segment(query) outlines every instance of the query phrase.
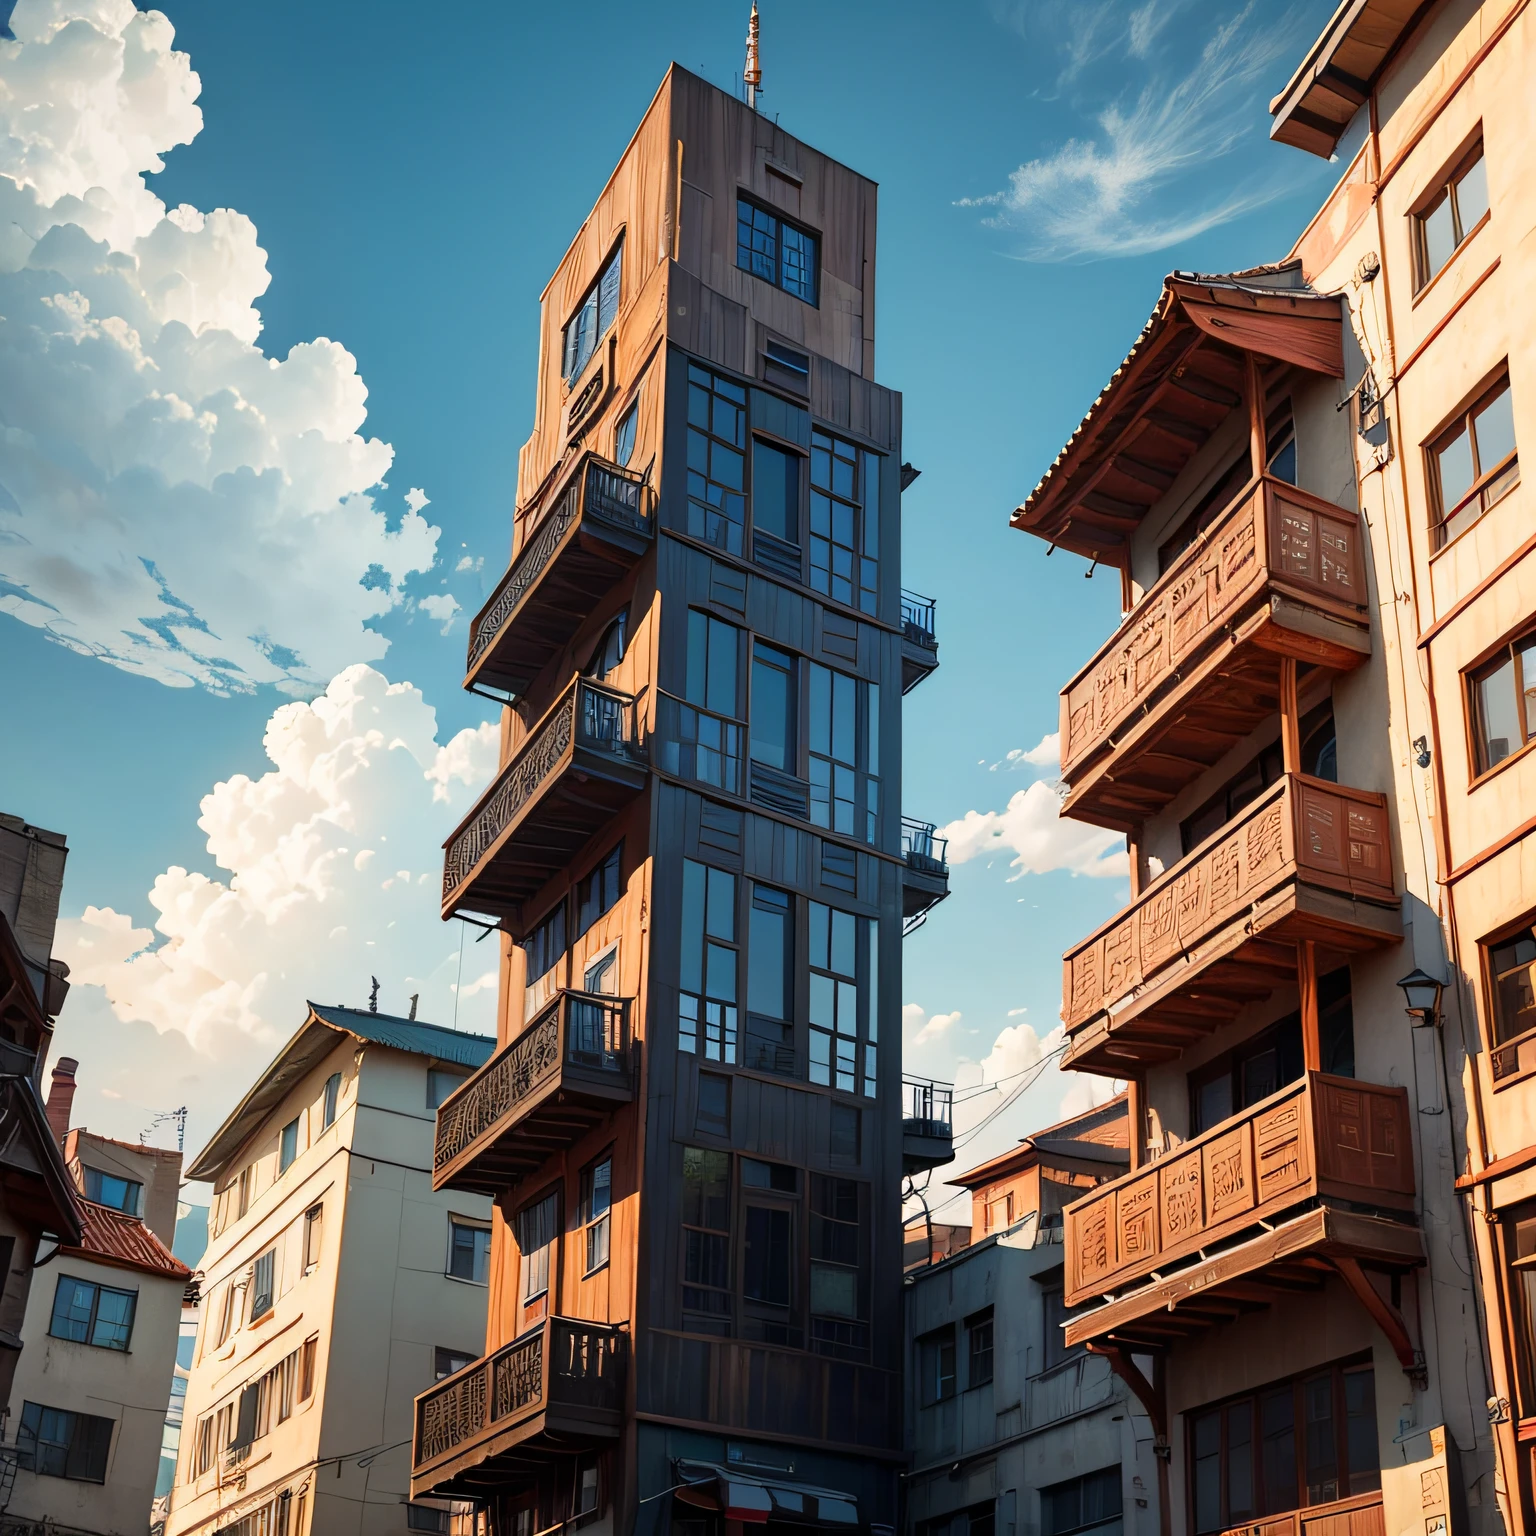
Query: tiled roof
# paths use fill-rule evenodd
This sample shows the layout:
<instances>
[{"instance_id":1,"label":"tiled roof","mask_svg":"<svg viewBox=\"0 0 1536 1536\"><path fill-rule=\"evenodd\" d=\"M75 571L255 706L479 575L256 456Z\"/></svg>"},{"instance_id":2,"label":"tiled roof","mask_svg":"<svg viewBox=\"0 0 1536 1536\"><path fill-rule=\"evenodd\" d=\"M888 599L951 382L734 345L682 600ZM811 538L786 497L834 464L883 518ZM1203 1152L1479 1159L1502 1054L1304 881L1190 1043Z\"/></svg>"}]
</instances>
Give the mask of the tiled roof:
<instances>
[{"instance_id":1,"label":"tiled roof","mask_svg":"<svg viewBox=\"0 0 1536 1536\"><path fill-rule=\"evenodd\" d=\"M62 1248L62 1252L185 1282L192 1272L175 1257L140 1220L80 1196L78 1203L83 1219L83 1235L81 1244Z\"/></svg>"},{"instance_id":2,"label":"tiled roof","mask_svg":"<svg viewBox=\"0 0 1536 1536\"><path fill-rule=\"evenodd\" d=\"M330 1006L310 1002L308 1006L324 1022L371 1042L472 1068L482 1066L496 1050L495 1038L460 1032L433 1024L339 1006Z\"/></svg>"}]
</instances>

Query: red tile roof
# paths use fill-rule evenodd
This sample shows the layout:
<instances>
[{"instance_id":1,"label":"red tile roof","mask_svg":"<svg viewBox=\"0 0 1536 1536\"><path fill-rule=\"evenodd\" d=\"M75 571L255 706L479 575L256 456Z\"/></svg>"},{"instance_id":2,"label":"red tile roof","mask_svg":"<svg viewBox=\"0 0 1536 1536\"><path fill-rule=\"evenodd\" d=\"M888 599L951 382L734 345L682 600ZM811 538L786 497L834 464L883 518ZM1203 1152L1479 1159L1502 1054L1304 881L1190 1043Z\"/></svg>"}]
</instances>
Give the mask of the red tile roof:
<instances>
[{"instance_id":1,"label":"red tile roof","mask_svg":"<svg viewBox=\"0 0 1536 1536\"><path fill-rule=\"evenodd\" d=\"M140 1220L98 1203L76 1196L83 1218L83 1239L80 1245L62 1248L64 1253L182 1281L189 1279L191 1273Z\"/></svg>"}]
</instances>

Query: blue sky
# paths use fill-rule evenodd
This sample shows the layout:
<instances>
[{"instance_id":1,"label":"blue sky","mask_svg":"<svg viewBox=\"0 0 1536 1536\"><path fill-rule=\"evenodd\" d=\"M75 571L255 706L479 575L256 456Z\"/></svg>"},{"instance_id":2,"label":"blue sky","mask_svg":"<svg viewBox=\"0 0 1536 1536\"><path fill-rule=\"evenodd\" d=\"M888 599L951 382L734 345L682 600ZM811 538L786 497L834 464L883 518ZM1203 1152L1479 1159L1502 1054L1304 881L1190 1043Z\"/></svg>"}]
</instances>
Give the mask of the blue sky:
<instances>
[{"instance_id":1,"label":"blue sky","mask_svg":"<svg viewBox=\"0 0 1536 1536\"><path fill-rule=\"evenodd\" d=\"M236 494L180 498L199 403L169 422L148 492L92 535L95 586L62 582L45 595L91 650L123 654L104 618L125 568L141 586L148 558L175 599L218 635L277 604L258 646L233 654L177 629L180 647L145 656L160 642L140 636L140 676L47 638L0 610L0 709L37 727L0 737L0 808L67 833L66 939L81 978L59 1029L62 1048L82 1058L81 1118L110 1134L135 1136L152 1110L192 1104L192 1144L233 1102L243 1074L300 1020L296 998L360 1001L377 972L387 1007L422 992L423 1014L488 1028L486 967L432 916L430 851L485 780L481 701L460 693L466 618L505 565L518 448L530 425L539 292L673 58L731 89L739 66L746 7L473 4L445 13L389 2L271 0L257 10L198 0L167 8L199 83L200 132L176 109L144 106L151 146L169 150L147 187L168 207L236 210L254 225L164 227L152 240L125 213L80 215L112 250L138 251L150 308L193 328L250 329L240 344L286 360L292 347L331 337L356 359L306 351L267 418L314 407L336 440L362 407L373 456L313 470L300 421ZM909 1067L972 1082L987 1072L1017 1082L1057 1017L1061 952L1126 897L1123 878L1075 874L1103 850L1038 821L1049 753L1021 757L1055 729L1058 688L1117 622L1118 584L1006 527L1126 350L1172 267L1223 270L1281 257L1339 169L1266 141L1266 105L1328 16L1328 0L1248 7L1146 0L1145 3L816 4L763 0L764 111L880 183L876 373L905 394L905 455L924 472L905 499L905 584L935 595L942 667L907 700L904 809L944 824L978 812L997 849L955 866L952 896L906 946ZM70 423L116 408L32 351L0 345L0 406L57 417L36 439L46 464L97 486L121 440ZM41 592L45 564L25 564L62 492L0 444L0 609L17 588ZM355 511L335 549L291 506L287 560L247 547L236 523L273 515L271 462L318 505L341 486ZM125 0L20 0L0 74L23 76L53 12L123 33ZM362 659L422 699L357 681L318 715L284 716L289 766L274 771L262 734L274 711ZM1053 1072L962 1151L964 1164L1057 1114L1067 1084ZM40 206L123 168L54 166L43 153L0 167ZM330 839L325 876L294 873L297 845L279 826L301 780ZM314 780L314 752L295 743L316 731L362 766L351 791ZM230 389L200 443L238 468ZM113 303L100 268L80 280L93 317ZM29 264L73 272L84 257L50 245ZM330 879L336 926L316 928L317 892ZM388 774L389 742L413 742L409 772ZM157 877L174 936L150 933ZM0 250L0 282L35 281ZM250 296L257 243L271 283ZM160 118L192 140L152 143ZM255 392L280 386L228 362ZM255 825L275 827L271 846L249 847Z\"/></svg>"}]
</instances>

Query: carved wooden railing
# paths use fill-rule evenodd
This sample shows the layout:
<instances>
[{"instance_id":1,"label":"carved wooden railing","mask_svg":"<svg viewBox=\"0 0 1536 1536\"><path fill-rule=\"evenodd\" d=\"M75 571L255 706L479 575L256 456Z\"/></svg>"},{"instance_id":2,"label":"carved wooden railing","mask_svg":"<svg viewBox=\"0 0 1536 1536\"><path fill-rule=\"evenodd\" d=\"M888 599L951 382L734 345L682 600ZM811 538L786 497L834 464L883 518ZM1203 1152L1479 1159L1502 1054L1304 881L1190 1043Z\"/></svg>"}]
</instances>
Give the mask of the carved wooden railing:
<instances>
[{"instance_id":1,"label":"carved wooden railing","mask_svg":"<svg viewBox=\"0 0 1536 1536\"><path fill-rule=\"evenodd\" d=\"M1383 1496L1379 1490L1344 1499L1298 1509L1284 1514L1259 1517L1229 1529L1222 1536L1386 1536ZM1433 1522L1426 1520L1426 1527L1433 1529Z\"/></svg>"},{"instance_id":2,"label":"carved wooden railing","mask_svg":"<svg viewBox=\"0 0 1536 1536\"><path fill-rule=\"evenodd\" d=\"M530 1024L449 1096L438 1109L434 1153L434 1171L447 1167L483 1138L516 1122L521 1107L537 1100L545 1086L570 1067L585 1075L610 1073L617 1081L626 1081L630 1068L629 1000L563 989Z\"/></svg>"},{"instance_id":3,"label":"carved wooden railing","mask_svg":"<svg viewBox=\"0 0 1536 1536\"><path fill-rule=\"evenodd\" d=\"M508 623L574 524L587 516L632 533L649 537L653 530L649 494L641 476L589 453L583 455L553 493L551 511L535 526L485 606L471 623L467 663L470 671Z\"/></svg>"},{"instance_id":4,"label":"carved wooden railing","mask_svg":"<svg viewBox=\"0 0 1536 1536\"><path fill-rule=\"evenodd\" d=\"M1313 1072L1139 1170L1104 1185L1064 1210L1067 1306L1073 1306L1129 1284L1278 1213L1320 1195L1399 1210L1412 1210L1415 1180L1406 1090Z\"/></svg>"},{"instance_id":5,"label":"carved wooden railing","mask_svg":"<svg viewBox=\"0 0 1536 1536\"><path fill-rule=\"evenodd\" d=\"M644 761L637 733L634 698L584 678L573 683L540 720L468 818L446 843L442 892L446 904L492 846L564 760L573 745L630 760Z\"/></svg>"},{"instance_id":6,"label":"carved wooden railing","mask_svg":"<svg viewBox=\"0 0 1536 1536\"><path fill-rule=\"evenodd\" d=\"M1384 903L1395 901L1385 796L1301 775L1287 775L1145 889L1137 899L1064 957L1062 1018L1071 1032L1155 977L1166 966L1288 880L1300 879Z\"/></svg>"},{"instance_id":7,"label":"carved wooden railing","mask_svg":"<svg viewBox=\"0 0 1536 1536\"><path fill-rule=\"evenodd\" d=\"M1357 621L1363 616L1366 591L1357 515L1267 475L1246 488L1230 509L1177 558L1100 651L1068 684L1061 694L1061 773L1065 780L1121 727L1130 722L1183 665L1224 635L1227 624L1266 587Z\"/></svg>"},{"instance_id":8,"label":"carved wooden railing","mask_svg":"<svg viewBox=\"0 0 1536 1536\"><path fill-rule=\"evenodd\" d=\"M497 1434L553 1407L569 1407L581 1414L622 1414L627 1337L615 1326L560 1317L548 1319L541 1328L458 1371L416 1398L413 1473L429 1470L434 1463L460 1455L478 1439Z\"/></svg>"}]
</instances>

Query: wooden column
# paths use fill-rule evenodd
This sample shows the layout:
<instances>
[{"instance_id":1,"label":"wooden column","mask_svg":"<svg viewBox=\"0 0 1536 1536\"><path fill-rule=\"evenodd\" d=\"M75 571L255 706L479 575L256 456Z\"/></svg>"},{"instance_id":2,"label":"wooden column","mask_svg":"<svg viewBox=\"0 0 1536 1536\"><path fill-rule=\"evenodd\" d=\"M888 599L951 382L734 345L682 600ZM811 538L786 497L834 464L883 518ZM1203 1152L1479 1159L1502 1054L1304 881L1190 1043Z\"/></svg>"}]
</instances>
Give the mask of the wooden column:
<instances>
[{"instance_id":1,"label":"wooden column","mask_svg":"<svg viewBox=\"0 0 1536 1536\"><path fill-rule=\"evenodd\" d=\"M1130 888L1130 897L1133 902L1140 896L1144 883L1142 876L1141 835L1142 827L1139 825L1127 834L1127 846Z\"/></svg>"},{"instance_id":2,"label":"wooden column","mask_svg":"<svg viewBox=\"0 0 1536 1536\"><path fill-rule=\"evenodd\" d=\"M1139 1074L1127 1078L1126 1082L1129 1147L1129 1169L1134 1172L1142 1166L1144 1160L1146 1139L1145 1114L1145 1078Z\"/></svg>"},{"instance_id":3,"label":"wooden column","mask_svg":"<svg viewBox=\"0 0 1536 1536\"><path fill-rule=\"evenodd\" d=\"M1298 986L1300 997L1301 1028L1305 1069L1310 1072L1321 1071L1321 1051L1316 958L1314 941L1309 939L1298 942Z\"/></svg>"},{"instance_id":4,"label":"wooden column","mask_svg":"<svg viewBox=\"0 0 1536 1536\"><path fill-rule=\"evenodd\" d=\"M1121 592L1121 603L1122 615L1129 614L1135 605L1133 585L1129 559L1128 551L1120 568Z\"/></svg>"},{"instance_id":5,"label":"wooden column","mask_svg":"<svg viewBox=\"0 0 1536 1536\"><path fill-rule=\"evenodd\" d=\"M1284 655L1280 660L1279 690L1280 696L1281 736L1284 772L1289 775L1301 772L1300 758L1299 713L1296 659Z\"/></svg>"},{"instance_id":6,"label":"wooden column","mask_svg":"<svg viewBox=\"0 0 1536 1536\"><path fill-rule=\"evenodd\" d=\"M1267 438L1264 388L1258 357L1249 351L1246 355L1247 402L1249 409L1251 466L1253 478L1257 479L1267 467Z\"/></svg>"}]
</instances>

